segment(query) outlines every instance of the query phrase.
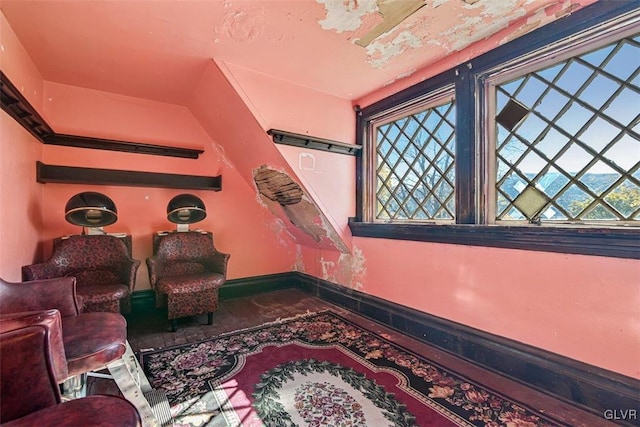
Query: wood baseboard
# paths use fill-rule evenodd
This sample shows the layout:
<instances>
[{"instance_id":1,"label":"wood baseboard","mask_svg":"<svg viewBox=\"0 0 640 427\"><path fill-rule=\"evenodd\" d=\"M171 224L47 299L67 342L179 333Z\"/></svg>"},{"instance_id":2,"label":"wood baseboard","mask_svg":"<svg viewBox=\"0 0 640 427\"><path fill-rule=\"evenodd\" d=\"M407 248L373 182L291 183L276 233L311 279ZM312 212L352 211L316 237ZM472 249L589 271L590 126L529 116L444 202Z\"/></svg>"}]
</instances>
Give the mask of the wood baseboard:
<instances>
[{"instance_id":1,"label":"wood baseboard","mask_svg":"<svg viewBox=\"0 0 640 427\"><path fill-rule=\"evenodd\" d=\"M640 380L629 377L512 340L476 329L341 286L331 282L299 272L282 273L229 280L220 290L220 299L227 299L287 288L296 288L374 320L409 336L439 348L466 360L603 417L605 411L636 410L640 407ZM132 299L133 310L153 307L153 290L134 292ZM630 420L626 425L633 426L639 420Z\"/></svg>"},{"instance_id":2,"label":"wood baseboard","mask_svg":"<svg viewBox=\"0 0 640 427\"><path fill-rule=\"evenodd\" d=\"M397 330L404 334L444 350L466 360L586 410L602 417L607 410L638 410L640 406L640 380L629 377L512 340L485 332L335 284L331 282L298 272L298 288ZM638 420L630 420L627 426L637 425Z\"/></svg>"}]
</instances>

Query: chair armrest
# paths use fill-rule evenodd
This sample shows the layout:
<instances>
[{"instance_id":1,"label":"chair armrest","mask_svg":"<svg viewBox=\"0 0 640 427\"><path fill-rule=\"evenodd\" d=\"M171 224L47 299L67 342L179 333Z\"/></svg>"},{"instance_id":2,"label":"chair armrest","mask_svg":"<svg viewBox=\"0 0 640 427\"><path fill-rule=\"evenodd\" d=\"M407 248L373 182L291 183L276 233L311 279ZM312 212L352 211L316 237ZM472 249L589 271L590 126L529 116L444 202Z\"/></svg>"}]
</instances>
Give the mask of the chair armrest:
<instances>
[{"instance_id":1,"label":"chair armrest","mask_svg":"<svg viewBox=\"0 0 640 427\"><path fill-rule=\"evenodd\" d=\"M22 267L22 272L23 280L27 281L49 279L63 276L65 275L55 263L47 263L38 264L26 265Z\"/></svg>"},{"instance_id":2,"label":"chair armrest","mask_svg":"<svg viewBox=\"0 0 640 427\"><path fill-rule=\"evenodd\" d=\"M154 256L146 259L146 262L148 269L150 283L153 288L155 288L155 285L159 279L163 276L164 270L164 264L163 259L159 256Z\"/></svg>"},{"instance_id":3,"label":"chair armrest","mask_svg":"<svg viewBox=\"0 0 640 427\"><path fill-rule=\"evenodd\" d=\"M230 257L230 254L214 251L208 257L203 260L205 267L209 272L214 272L222 274L226 279L227 268L227 264Z\"/></svg>"},{"instance_id":4,"label":"chair armrest","mask_svg":"<svg viewBox=\"0 0 640 427\"><path fill-rule=\"evenodd\" d=\"M119 269L120 276L123 283L127 285L130 292L133 292L134 287L135 287L137 271L140 265L140 261L136 259L128 259L122 263L122 265Z\"/></svg>"},{"instance_id":5,"label":"chair armrest","mask_svg":"<svg viewBox=\"0 0 640 427\"><path fill-rule=\"evenodd\" d=\"M54 378L54 384L65 380L68 376L68 370L64 347L61 316L59 310L53 309L42 311L33 311L5 314L0 315L0 335L7 338L11 337L11 342L13 342L27 336L30 332L43 328L45 332L45 338L48 342L49 352L45 355L49 358L51 371ZM22 354L4 354L4 358L14 357L21 358ZM9 350L12 348L7 347L2 350Z\"/></svg>"},{"instance_id":6,"label":"chair armrest","mask_svg":"<svg viewBox=\"0 0 640 427\"><path fill-rule=\"evenodd\" d=\"M58 309L62 318L76 316L81 313L81 304L76 295L76 281L75 277L61 277L59 278L21 282L6 282L0 278L0 313L12 313L28 311L40 311L54 309Z\"/></svg>"}]
</instances>

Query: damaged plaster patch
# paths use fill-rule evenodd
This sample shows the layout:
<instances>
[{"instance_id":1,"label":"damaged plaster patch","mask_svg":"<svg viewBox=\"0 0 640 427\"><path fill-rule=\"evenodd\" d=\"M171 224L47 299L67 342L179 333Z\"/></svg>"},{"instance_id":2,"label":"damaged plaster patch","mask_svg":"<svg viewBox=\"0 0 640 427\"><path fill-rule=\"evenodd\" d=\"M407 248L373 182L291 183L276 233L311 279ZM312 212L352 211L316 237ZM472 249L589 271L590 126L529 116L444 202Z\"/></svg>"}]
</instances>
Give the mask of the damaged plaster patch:
<instances>
[{"instance_id":1,"label":"damaged plaster patch","mask_svg":"<svg viewBox=\"0 0 640 427\"><path fill-rule=\"evenodd\" d=\"M216 158L220 159L229 169L233 169L234 167L233 163L231 161L226 154L224 147L212 141L211 146L211 147L214 151L216 155Z\"/></svg>"},{"instance_id":2,"label":"damaged plaster patch","mask_svg":"<svg viewBox=\"0 0 640 427\"><path fill-rule=\"evenodd\" d=\"M400 55L410 48L418 48L422 46L422 42L421 39L410 31L403 31L395 37L392 41L388 42L377 40L367 46L368 62L375 68L383 68L393 58Z\"/></svg>"},{"instance_id":3,"label":"damaged plaster patch","mask_svg":"<svg viewBox=\"0 0 640 427\"><path fill-rule=\"evenodd\" d=\"M354 290L363 290L365 281L366 271L366 262L362 250L354 246L352 253L341 253L337 260L328 259L322 256L317 260L321 268L322 279L336 283ZM324 255L335 255L332 253L327 253Z\"/></svg>"},{"instance_id":4,"label":"damaged plaster patch","mask_svg":"<svg viewBox=\"0 0 640 427\"><path fill-rule=\"evenodd\" d=\"M297 205L287 205L283 206L285 212L292 223L298 228L313 238L315 242L320 242L324 237L328 237L327 233L323 226L317 207L312 203L307 200L301 200Z\"/></svg>"},{"instance_id":5,"label":"damaged plaster patch","mask_svg":"<svg viewBox=\"0 0 640 427\"><path fill-rule=\"evenodd\" d=\"M424 0L378 0L378 8L384 21L372 29L355 43L365 48L375 39L383 34L388 33L410 16L425 5Z\"/></svg>"},{"instance_id":6,"label":"damaged plaster patch","mask_svg":"<svg viewBox=\"0 0 640 427\"><path fill-rule=\"evenodd\" d=\"M342 279L349 288L357 290L363 290L366 273L366 261L363 254L362 249L358 248L354 245L351 254L341 254L338 263L339 267L338 272L339 276L337 278L339 284Z\"/></svg>"},{"instance_id":7,"label":"damaged plaster patch","mask_svg":"<svg viewBox=\"0 0 640 427\"><path fill-rule=\"evenodd\" d=\"M292 267L292 271L304 272L306 271L304 263L304 259L303 255L302 246L298 244L297 246L296 244L296 259L295 263Z\"/></svg>"},{"instance_id":8,"label":"damaged plaster patch","mask_svg":"<svg viewBox=\"0 0 640 427\"><path fill-rule=\"evenodd\" d=\"M328 241L335 248L342 252L349 252L347 247L326 217L317 205L291 177L284 172L278 171L266 165L263 165L253 171L253 175L259 201L263 206L267 207L272 214L279 218L288 219L296 228L312 238L317 243L326 243L322 240ZM294 233L287 229L290 236Z\"/></svg>"},{"instance_id":9,"label":"damaged plaster patch","mask_svg":"<svg viewBox=\"0 0 640 427\"><path fill-rule=\"evenodd\" d=\"M461 23L446 30L441 32L438 36L438 40L447 40L448 42L446 47L449 52L460 51L475 42L490 36L499 31L507 27L510 22L525 15L527 11L523 8L518 8L518 0L503 0L499 1L490 1L480 2L473 4L465 4L465 8L471 10L480 9L480 14L476 16L467 16L463 18ZM509 19L502 19L505 17L509 17ZM444 44L437 43L439 46Z\"/></svg>"},{"instance_id":10,"label":"damaged plaster patch","mask_svg":"<svg viewBox=\"0 0 640 427\"><path fill-rule=\"evenodd\" d=\"M264 18L264 10L262 6L253 5L251 6L244 6L240 9L229 12L225 15L222 28L223 35L237 42L249 42L261 37L264 30L265 23ZM219 31L216 28L216 33Z\"/></svg>"},{"instance_id":11,"label":"damaged plaster patch","mask_svg":"<svg viewBox=\"0 0 640 427\"><path fill-rule=\"evenodd\" d=\"M559 3L561 4L554 4L537 10L526 19L526 23L519 25L515 31L503 39L500 43L503 44L515 39L533 30L574 12L579 6L569 0Z\"/></svg>"},{"instance_id":12,"label":"damaged plaster patch","mask_svg":"<svg viewBox=\"0 0 640 427\"><path fill-rule=\"evenodd\" d=\"M377 12L377 0L315 0L320 4L324 5L326 13L326 18L318 22L324 30L335 30L338 34L347 31L352 31L358 29L362 24L362 18L368 14Z\"/></svg>"},{"instance_id":13,"label":"damaged plaster patch","mask_svg":"<svg viewBox=\"0 0 640 427\"><path fill-rule=\"evenodd\" d=\"M426 4L424 0L315 0L320 4L324 5L326 14L325 19L318 21L323 29L334 31L338 33L360 31L361 35L355 34L356 39L352 39L353 33L348 38L355 43L367 49L367 61L375 68L383 68L393 58L403 53L410 48L418 48L422 46L421 38L415 34L420 31L406 30L405 20ZM368 26L372 23L372 18L379 22L376 26L367 30ZM405 26L405 31L400 27Z\"/></svg>"},{"instance_id":14,"label":"damaged plaster patch","mask_svg":"<svg viewBox=\"0 0 640 427\"><path fill-rule=\"evenodd\" d=\"M286 174L269 168L263 165L254 174L254 180L260 193L273 201L275 201L284 206L298 203L302 200L303 192L300 186L296 183Z\"/></svg>"},{"instance_id":15,"label":"damaged plaster patch","mask_svg":"<svg viewBox=\"0 0 640 427\"><path fill-rule=\"evenodd\" d=\"M449 0L434 0L432 3L431 7L435 9L436 8L449 2Z\"/></svg>"}]
</instances>

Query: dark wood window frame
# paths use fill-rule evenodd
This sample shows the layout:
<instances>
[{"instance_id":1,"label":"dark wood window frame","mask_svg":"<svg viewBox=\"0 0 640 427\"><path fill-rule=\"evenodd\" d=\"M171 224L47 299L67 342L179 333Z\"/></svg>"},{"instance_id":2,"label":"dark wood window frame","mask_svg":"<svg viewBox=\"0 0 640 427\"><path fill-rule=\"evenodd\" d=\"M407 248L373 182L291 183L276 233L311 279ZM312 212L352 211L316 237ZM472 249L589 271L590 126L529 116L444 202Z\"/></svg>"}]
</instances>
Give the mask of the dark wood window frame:
<instances>
[{"instance_id":1,"label":"dark wood window frame","mask_svg":"<svg viewBox=\"0 0 640 427\"><path fill-rule=\"evenodd\" d=\"M637 12L640 8L637 3L624 1L595 3L487 53L362 109L356 108L356 141L363 142L370 119L380 113L401 105L451 83L455 84L455 92L457 108L456 131L456 201L457 209L455 225L415 224L384 224L365 221L363 201L365 176L363 169L367 149L359 151L356 158L356 216L349 221L353 236L432 242L566 253L640 259L640 229L635 227L543 226L508 226L484 224L479 201L481 195L477 194L477 159L482 148L477 146L476 125L481 118L477 108L476 96L480 96L478 83L484 74L507 62L612 20Z\"/></svg>"}]
</instances>

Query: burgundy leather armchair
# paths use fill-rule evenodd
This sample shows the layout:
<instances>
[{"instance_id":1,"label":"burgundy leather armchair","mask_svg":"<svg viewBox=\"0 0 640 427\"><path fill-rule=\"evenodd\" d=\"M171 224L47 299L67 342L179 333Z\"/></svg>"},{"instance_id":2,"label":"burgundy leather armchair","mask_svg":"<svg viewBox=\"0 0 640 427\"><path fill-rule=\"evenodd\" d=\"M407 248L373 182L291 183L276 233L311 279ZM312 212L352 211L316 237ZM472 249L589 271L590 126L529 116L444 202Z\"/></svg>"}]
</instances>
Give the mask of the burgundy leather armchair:
<instances>
[{"instance_id":1,"label":"burgundy leather armchair","mask_svg":"<svg viewBox=\"0 0 640 427\"><path fill-rule=\"evenodd\" d=\"M230 255L216 251L214 246L212 233L193 231L191 232L174 232L163 235L154 235L154 256L146 259L151 284L156 294L156 307L162 307L167 306L168 318L171 322L171 330L175 332L177 328L177 318L208 313L208 324L212 324L213 313L218 307L218 296L219 288L225 283L228 259Z\"/></svg>"},{"instance_id":2,"label":"burgundy leather armchair","mask_svg":"<svg viewBox=\"0 0 640 427\"><path fill-rule=\"evenodd\" d=\"M81 304L76 296L76 280L73 276L53 279L13 283L0 279L0 312L4 316L10 316L14 313L55 309L59 311L62 321L62 337L67 368L67 377L71 377L91 371L101 369L107 364L121 357L126 350L127 331L125 318L118 313L100 312L83 313Z\"/></svg>"},{"instance_id":3,"label":"burgundy leather armchair","mask_svg":"<svg viewBox=\"0 0 640 427\"><path fill-rule=\"evenodd\" d=\"M140 426L141 420L136 408L129 402L119 397L98 395L77 399L62 403L58 383L68 376L67 363L63 344L62 321L59 310L45 310L47 311L26 312L0 316L0 397L0 419L3 426L92 425L121 427Z\"/></svg>"},{"instance_id":4,"label":"burgundy leather armchair","mask_svg":"<svg viewBox=\"0 0 640 427\"><path fill-rule=\"evenodd\" d=\"M60 240L54 246L52 256L44 263L22 266L23 279L27 281L49 279L59 277L72 276L76 278L77 290L82 299L84 306L84 311L90 312L97 311L108 311L118 313L129 313L131 309L130 299L135 285L136 274L141 261L130 258L128 249L121 239L108 235L76 235Z\"/></svg>"}]
</instances>

